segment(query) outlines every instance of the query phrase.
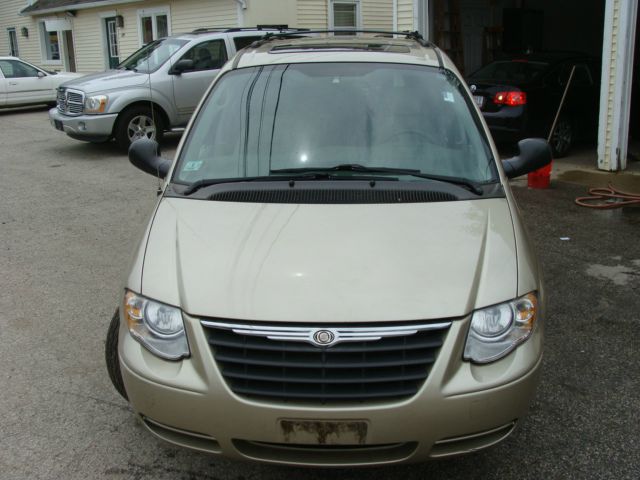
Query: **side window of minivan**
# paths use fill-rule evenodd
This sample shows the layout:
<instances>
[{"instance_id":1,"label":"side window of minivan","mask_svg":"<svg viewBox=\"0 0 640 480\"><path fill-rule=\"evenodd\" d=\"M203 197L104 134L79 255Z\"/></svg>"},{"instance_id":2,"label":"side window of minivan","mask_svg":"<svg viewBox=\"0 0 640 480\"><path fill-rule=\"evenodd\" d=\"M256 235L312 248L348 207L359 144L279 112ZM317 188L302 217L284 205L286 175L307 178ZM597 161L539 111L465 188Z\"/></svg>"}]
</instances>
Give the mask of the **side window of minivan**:
<instances>
[{"instance_id":1,"label":"side window of minivan","mask_svg":"<svg viewBox=\"0 0 640 480\"><path fill-rule=\"evenodd\" d=\"M222 67L228 58L224 40L218 39L203 42L196 45L184 54L181 59L189 59L194 61L194 68L188 71L200 71L218 69Z\"/></svg>"}]
</instances>

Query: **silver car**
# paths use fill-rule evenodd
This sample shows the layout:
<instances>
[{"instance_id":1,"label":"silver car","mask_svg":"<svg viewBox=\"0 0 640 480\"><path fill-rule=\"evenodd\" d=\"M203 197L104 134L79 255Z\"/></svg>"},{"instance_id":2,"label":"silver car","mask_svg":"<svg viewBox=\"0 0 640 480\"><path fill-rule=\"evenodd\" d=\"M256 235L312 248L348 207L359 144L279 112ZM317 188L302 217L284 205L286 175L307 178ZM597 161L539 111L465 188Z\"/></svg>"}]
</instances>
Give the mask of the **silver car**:
<instances>
[{"instance_id":1,"label":"silver car","mask_svg":"<svg viewBox=\"0 0 640 480\"><path fill-rule=\"evenodd\" d=\"M64 84L57 90L57 107L50 110L49 115L52 126L75 139L99 143L114 138L121 147L126 149L132 141L144 137L160 141L165 131L183 127L187 124L201 97L227 60L239 50L271 30L245 29L208 30L201 29L192 33L163 38L147 44L120 64L117 69L86 76Z\"/></svg>"},{"instance_id":2,"label":"silver car","mask_svg":"<svg viewBox=\"0 0 640 480\"><path fill-rule=\"evenodd\" d=\"M345 466L413 462L470 452L496 444L508 437L526 413L540 373L545 312L544 290L537 263L507 180L550 163L549 144L537 138L520 141L520 155L501 163L486 125L457 69L442 52L413 33L396 38L367 36L267 39L239 53L219 74L187 129L173 163L157 156L157 143L143 138L131 144L130 160L142 170L166 178L162 192L122 288L122 302L108 329L106 355L112 381L150 432L171 443L229 457L298 465Z\"/></svg>"}]
</instances>

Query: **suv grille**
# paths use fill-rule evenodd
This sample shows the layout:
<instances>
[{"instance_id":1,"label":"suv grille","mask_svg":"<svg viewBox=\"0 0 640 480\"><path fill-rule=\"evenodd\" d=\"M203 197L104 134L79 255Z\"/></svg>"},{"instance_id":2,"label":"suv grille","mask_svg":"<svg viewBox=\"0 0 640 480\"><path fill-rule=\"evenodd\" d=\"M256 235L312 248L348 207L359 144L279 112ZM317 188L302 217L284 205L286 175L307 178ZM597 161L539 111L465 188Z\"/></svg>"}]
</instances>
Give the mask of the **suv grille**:
<instances>
[{"instance_id":1,"label":"suv grille","mask_svg":"<svg viewBox=\"0 0 640 480\"><path fill-rule=\"evenodd\" d=\"M57 107L60 112L69 115L79 115L83 113L84 101L84 95L82 92L71 90L64 88L58 88L57 93Z\"/></svg>"},{"instance_id":2,"label":"suv grille","mask_svg":"<svg viewBox=\"0 0 640 480\"><path fill-rule=\"evenodd\" d=\"M257 324L229 324L202 320L215 359L224 379L234 393L253 398L284 402L293 401L325 404L382 400L391 401L410 397L416 394L426 380L451 323L409 324L366 327L332 325L326 328L310 326L287 327ZM333 336L335 346L323 347L311 344L321 331Z\"/></svg>"}]
</instances>

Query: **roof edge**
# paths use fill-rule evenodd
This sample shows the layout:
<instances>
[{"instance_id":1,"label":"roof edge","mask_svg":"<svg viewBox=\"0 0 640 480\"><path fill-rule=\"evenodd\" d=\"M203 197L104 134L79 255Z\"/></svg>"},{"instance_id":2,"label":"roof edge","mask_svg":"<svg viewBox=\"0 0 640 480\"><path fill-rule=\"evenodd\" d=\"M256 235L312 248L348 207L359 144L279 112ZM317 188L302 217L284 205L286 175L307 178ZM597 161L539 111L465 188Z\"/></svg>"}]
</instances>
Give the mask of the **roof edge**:
<instances>
[{"instance_id":1,"label":"roof edge","mask_svg":"<svg viewBox=\"0 0 640 480\"><path fill-rule=\"evenodd\" d=\"M44 9L28 10L33 7L33 4L23 9L19 12L19 16L32 16L44 14L65 12L71 10L80 10L103 7L114 5L130 3L137 3L143 0L97 0L92 2L83 3L75 5L67 5Z\"/></svg>"}]
</instances>

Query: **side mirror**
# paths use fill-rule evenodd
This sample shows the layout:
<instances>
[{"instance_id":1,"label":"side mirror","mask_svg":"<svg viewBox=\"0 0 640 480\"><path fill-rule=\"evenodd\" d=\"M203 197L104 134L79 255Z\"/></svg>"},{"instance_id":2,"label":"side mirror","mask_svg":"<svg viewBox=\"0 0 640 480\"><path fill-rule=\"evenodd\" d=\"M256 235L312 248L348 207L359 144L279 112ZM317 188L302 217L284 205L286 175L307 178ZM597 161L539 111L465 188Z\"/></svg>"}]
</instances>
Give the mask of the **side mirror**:
<instances>
[{"instance_id":1,"label":"side mirror","mask_svg":"<svg viewBox=\"0 0 640 480\"><path fill-rule=\"evenodd\" d=\"M169 74L174 75L179 75L186 71L194 69L195 65L194 61L190 59L181 59L173 65L171 69L169 70Z\"/></svg>"},{"instance_id":2,"label":"side mirror","mask_svg":"<svg viewBox=\"0 0 640 480\"><path fill-rule=\"evenodd\" d=\"M43 72L39 71L37 73L37 77L40 78L44 78L46 76Z\"/></svg>"},{"instance_id":3,"label":"side mirror","mask_svg":"<svg viewBox=\"0 0 640 480\"><path fill-rule=\"evenodd\" d=\"M531 172L539 169L549 164L552 160L552 154L550 146L546 140L538 138L529 138L518 141L519 155L503 161L502 163L505 173L508 178L514 178Z\"/></svg>"},{"instance_id":4,"label":"side mirror","mask_svg":"<svg viewBox=\"0 0 640 480\"><path fill-rule=\"evenodd\" d=\"M145 172L164 179L167 175L173 162L159 156L159 147L156 141L145 138L141 138L133 142L130 146L128 152L129 159L132 164L141 170Z\"/></svg>"}]
</instances>

